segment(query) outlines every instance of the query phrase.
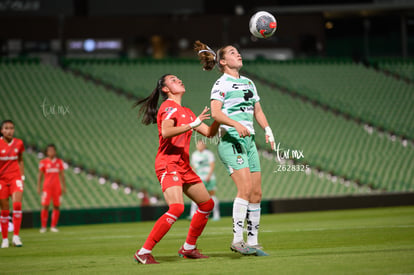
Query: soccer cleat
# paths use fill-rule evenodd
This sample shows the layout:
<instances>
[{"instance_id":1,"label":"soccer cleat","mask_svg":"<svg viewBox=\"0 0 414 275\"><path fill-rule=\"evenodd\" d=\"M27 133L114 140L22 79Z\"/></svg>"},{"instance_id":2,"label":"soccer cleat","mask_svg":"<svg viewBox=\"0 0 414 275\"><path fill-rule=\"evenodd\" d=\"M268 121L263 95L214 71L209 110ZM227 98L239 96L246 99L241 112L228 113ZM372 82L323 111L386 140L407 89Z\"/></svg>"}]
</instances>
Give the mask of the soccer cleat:
<instances>
[{"instance_id":1,"label":"soccer cleat","mask_svg":"<svg viewBox=\"0 0 414 275\"><path fill-rule=\"evenodd\" d=\"M137 250L134 256L134 260L139 263L144 264L158 264L160 263L156 261L152 255L153 254L147 253L149 254L138 255L139 250Z\"/></svg>"},{"instance_id":2,"label":"soccer cleat","mask_svg":"<svg viewBox=\"0 0 414 275\"><path fill-rule=\"evenodd\" d=\"M55 233L59 232L59 229L55 228L57 227L52 227L51 226L50 231Z\"/></svg>"},{"instance_id":3,"label":"soccer cleat","mask_svg":"<svg viewBox=\"0 0 414 275\"><path fill-rule=\"evenodd\" d=\"M3 239L2 241L1 248L8 248L9 246L9 240L7 239Z\"/></svg>"},{"instance_id":4,"label":"soccer cleat","mask_svg":"<svg viewBox=\"0 0 414 275\"><path fill-rule=\"evenodd\" d=\"M47 228L43 227L38 231L41 233L46 233L47 232Z\"/></svg>"},{"instance_id":5,"label":"soccer cleat","mask_svg":"<svg viewBox=\"0 0 414 275\"><path fill-rule=\"evenodd\" d=\"M256 249L252 247L247 245L244 241L241 241L237 243L232 243L231 247L230 248L232 251L237 252L243 255L252 255L256 254Z\"/></svg>"},{"instance_id":6,"label":"soccer cleat","mask_svg":"<svg viewBox=\"0 0 414 275\"><path fill-rule=\"evenodd\" d=\"M269 254L263 251L263 247L259 244L255 244L257 245L251 245L249 246L255 249L256 249L256 256L269 256Z\"/></svg>"},{"instance_id":7,"label":"soccer cleat","mask_svg":"<svg viewBox=\"0 0 414 275\"><path fill-rule=\"evenodd\" d=\"M13 246L16 247L22 247L23 245L19 236L15 235L14 234L12 241Z\"/></svg>"},{"instance_id":8,"label":"soccer cleat","mask_svg":"<svg viewBox=\"0 0 414 275\"><path fill-rule=\"evenodd\" d=\"M190 250L185 250L183 246L182 246L178 252L178 255L181 257L189 259L194 259L209 258L209 256L201 254L201 253L197 248Z\"/></svg>"}]
</instances>

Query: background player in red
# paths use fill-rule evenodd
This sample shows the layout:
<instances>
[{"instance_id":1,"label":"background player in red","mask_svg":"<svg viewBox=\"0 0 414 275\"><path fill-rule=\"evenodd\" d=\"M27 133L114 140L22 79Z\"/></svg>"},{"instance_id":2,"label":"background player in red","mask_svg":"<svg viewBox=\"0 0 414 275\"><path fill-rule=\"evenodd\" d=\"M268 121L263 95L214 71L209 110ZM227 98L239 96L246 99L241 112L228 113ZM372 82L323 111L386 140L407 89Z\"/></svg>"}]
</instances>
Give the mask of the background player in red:
<instances>
[{"instance_id":1,"label":"background player in red","mask_svg":"<svg viewBox=\"0 0 414 275\"><path fill-rule=\"evenodd\" d=\"M2 242L1 247L5 248L9 247L8 232L9 201L9 197L12 196L13 210L13 215L14 233L12 241L12 244L17 247L21 247L23 245L19 236L19 234L22 218L22 201L23 191L24 171L23 156L24 146L22 140L13 137L15 129L13 121L9 120L6 120L1 123L0 130L1 135L0 142L0 199L1 215L0 220L2 231Z\"/></svg>"},{"instance_id":2,"label":"background player in red","mask_svg":"<svg viewBox=\"0 0 414 275\"><path fill-rule=\"evenodd\" d=\"M64 165L62 160L56 157L56 148L54 144L49 144L46 149L46 156L48 156L39 162L39 171L37 185L38 194L42 194L41 201L42 208L41 213L41 227L40 232L45 234L47 225L50 201L53 200L53 208L51 224L51 232L56 232L60 231L56 227L58 223L60 212L59 208L61 199L61 195L66 193L66 187L64 175ZM44 176L43 189L41 188L43 178Z\"/></svg>"},{"instance_id":3,"label":"background player in red","mask_svg":"<svg viewBox=\"0 0 414 275\"><path fill-rule=\"evenodd\" d=\"M186 241L178 252L180 257L195 259L209 257L200 253L196 246L196 241L201 234L208 220L209 215L214 206L214 203L201 180L190 166L189 153L190 142L193 129L208 137L214 136L218 129L218 125L215 121L210 127L201 121L209 118L207 106L197 118L189 108L181 106L181 100L186 90L183 82L174 75L166 74L160 78L155 89L150 96L137 102L135 106L142 105L139 115L143 115L142 122L146 125L157 122L159 134L159 146L155 161L155 171L162 188L165 199L169 207L168 211L158 219L143 246L133 255L136 261L143 264L157 264L151 253L153 248L169 230L174 222L180 217L184 210L183 192L199 206L192 220ZM160 95L164 100L159 109L157 108Z\"/></svg>"}]
</instances>

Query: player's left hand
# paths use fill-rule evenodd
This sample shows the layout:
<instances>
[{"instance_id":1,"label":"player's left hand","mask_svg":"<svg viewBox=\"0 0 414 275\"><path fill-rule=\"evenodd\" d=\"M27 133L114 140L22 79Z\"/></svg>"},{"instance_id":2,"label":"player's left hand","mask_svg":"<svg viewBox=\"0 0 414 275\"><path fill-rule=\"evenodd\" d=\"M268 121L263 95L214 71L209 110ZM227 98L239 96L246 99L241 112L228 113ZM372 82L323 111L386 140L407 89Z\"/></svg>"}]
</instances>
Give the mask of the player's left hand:
<instances>
[{"instance_id":1,"label":"player's left hand","mask_svg":"<svg viewBox=\"0 0 414 275\"><path fill-rule=\"evenodd\" d=\"M271 129L268 125L265 129L265 133L266 143L269 143L270 141L271 149L274 150L275 150L275 141L272 130Z\"/></svg>"}]
</instances>

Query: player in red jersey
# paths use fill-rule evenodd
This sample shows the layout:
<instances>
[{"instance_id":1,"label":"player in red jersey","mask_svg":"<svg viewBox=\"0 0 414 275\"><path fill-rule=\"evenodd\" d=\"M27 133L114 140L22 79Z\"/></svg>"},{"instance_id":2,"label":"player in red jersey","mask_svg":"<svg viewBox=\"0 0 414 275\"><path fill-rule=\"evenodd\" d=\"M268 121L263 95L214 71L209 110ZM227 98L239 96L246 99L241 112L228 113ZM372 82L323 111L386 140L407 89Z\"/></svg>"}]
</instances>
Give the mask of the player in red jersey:
<instances>
[{"instance_id":1,"label":"player in red jersey","mask_svg":"<svg viewBox=\"0 0 414 275\"><path fill-rule=\"evenodd\" d=\"M22 140L13 137L15 129L13 121L9 120L6 120L1 123L0 130L1 135L0 142L0 199L1 215L0 220L2 232L2 241L1 248L5 248L9 247L8 233L9 199L10 195L12 197L13 209L13 215L14 233L12 241L12 244L17 247L21 247L23 245L19 236L19 234L22 218L22 204L24 173L23 155L24 147Z\"/></svg>"},{"instance_id":2,"label":"player in red jersey","mask_svg":"<svg viewBox=\"0 0 414 275\"><path fill-rule=\"evenodd\" d=\"M181 100L186 90L183 82L174 75L166 74L159 79L156 87L150 96L137 102L135 106L142 105L139 114L143 116L142 122L146 125L153 123L158 124L159 146L155 161L155 169L157 177L161 185L165 200L169 207L168 211L158 219L142 248L136 251L134 257L137 262L144 264L157 264L151 253L153 248L169 230L174 222L180 217L184 210L183 192L199 206L192 219L185 243L178 252L180 257L195 259L209 257L200 253L196 246L196 241L201 234L208 220L209 215L214 206L214 203L201 180L190 166L189 153L190 141L193 129L208 137L214 136L217 132L219 126L215 121L210 127L201 121L210 118L207 106L197 118L189 108L181 106ZM159 109L157 108L160 95L164 100Z\"/></svg>"},{"instance_id":3,"label":"player in red jersey","mask_svg":"<svg viewBox=\"0 0 414 275\"><path fill-rule=\"evenodd\" d=\"M53 208L51 224L51 232L56 232L60 231L56 227L58 223L60 212L59 208L61 199L61 195L66 193L66 187L64 175L64 165L62 160L56 157L56 148L54 144L49 144L46 149L46 156L48 156L39 162L39 171L37 185L38 193L42 195L41 202L42 206L41 215L41 227L40 232L45 234L47 225L50 200L53 200ZM44 176L43 191L42 193L42 182Z\"/></svg>"}]
</instances>

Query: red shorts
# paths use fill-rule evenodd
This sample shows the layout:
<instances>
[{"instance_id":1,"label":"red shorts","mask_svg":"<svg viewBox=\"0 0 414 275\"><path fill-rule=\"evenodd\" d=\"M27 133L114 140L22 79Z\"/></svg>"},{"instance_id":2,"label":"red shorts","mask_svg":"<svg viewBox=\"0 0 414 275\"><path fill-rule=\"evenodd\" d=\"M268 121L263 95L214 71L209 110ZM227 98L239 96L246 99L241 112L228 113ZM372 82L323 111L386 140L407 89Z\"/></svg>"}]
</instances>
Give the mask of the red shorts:
<instances>
[{"instance_id":1,"label":"red shorts","mask_svg":"<svg viewBox=\"0 0 414 275\"><path fill-rule=\"evenodd\" d=\"M182 171L170 171L164 170L166 169L156 171L156 174L159 181L161 185L163 193L167 188L168 188L172 186L182 186L185 184L193 184L202 183L202 180L200 178L190 167L186 170Z\"/></svg>"},{"instance_id":2,"label":"red shorts","mask_svg":"<svg viewBox=\"0 0 414 275\"><path fill-rule=\"evenodd\" d=\"M8 176L3 176L0 180L0 199L6 199L14 193L17 192L23 192L24 186L23 180L21 179L21 175L16 173L17 174L10 175L10 177Z\"/></svg>"},{"instance_id":3,"label":"red shorts","mask_svg":"<svg viewBox=\"0 0 414 275\"><path fill-rule=\"evenodd\" d=\"M53 205L57 207L60 206L61 200L61 190L60 188L56 189L52 189L49 188L45 189L44 189L42 193L41 204L43 206L49 206L51 200L53 200Z\"/></svg>"}]
</instances>

